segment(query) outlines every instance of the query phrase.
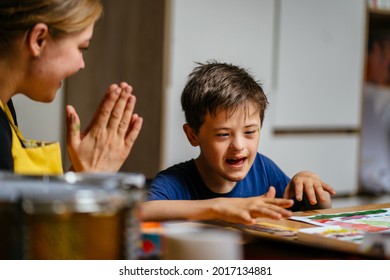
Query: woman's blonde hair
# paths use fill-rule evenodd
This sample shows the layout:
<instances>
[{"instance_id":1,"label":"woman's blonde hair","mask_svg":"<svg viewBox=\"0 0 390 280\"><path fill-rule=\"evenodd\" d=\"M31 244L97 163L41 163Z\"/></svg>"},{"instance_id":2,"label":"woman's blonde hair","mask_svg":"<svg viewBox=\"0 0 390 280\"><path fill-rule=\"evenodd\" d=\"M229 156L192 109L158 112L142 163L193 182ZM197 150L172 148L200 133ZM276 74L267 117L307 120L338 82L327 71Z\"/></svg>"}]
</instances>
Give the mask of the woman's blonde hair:
<instances>
[{"instance_id":1,"label":"woman's blonde hair","mask_svg":"<svg viewBox=\"0 0 390 280\"><path fill-rule=\"evenodd\" d=\"M34 26L39 23L44 23L48 25L51 35L55 38L65 34L80 31L97 21L102 14L103 8L100 0L0 0L0 51L9 46L18 38L30 30Z\"/></svg>"}]
</instances>

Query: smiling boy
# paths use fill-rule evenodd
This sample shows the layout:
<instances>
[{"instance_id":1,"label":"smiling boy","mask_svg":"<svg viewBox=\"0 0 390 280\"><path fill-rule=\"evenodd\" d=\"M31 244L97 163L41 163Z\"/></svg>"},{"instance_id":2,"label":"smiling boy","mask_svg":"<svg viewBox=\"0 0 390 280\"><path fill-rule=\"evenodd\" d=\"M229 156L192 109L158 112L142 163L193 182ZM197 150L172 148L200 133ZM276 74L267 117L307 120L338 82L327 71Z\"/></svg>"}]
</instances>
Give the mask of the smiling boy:
<instances>
[{"instance_id":1,"label":"smiling boy","mask_svg":"<svg viewBox=\"0 0 390 280\"><path fill-rule=\"evenodd\" d=\"M268 101L260 85L245 69L229 64L211 61L205 64L199 64L190 75L182 94L181 101L186 120L183 128L188 140L192 146L201 148L197 158L172 166L156 175L150 186L147 202L143 203L142 212L142 220L170 220L174 219L199 220L221 220L249 224L254 223L257 217L266 217L275 219L288 218L291 214L291 210L302 210L306 204L311 208L331 208L330 195L336 194L334 189L320 179L318 175L308 171L298 173L291 179L271 160L258 152L261 128ZM305 194L309 203L302 203Z\"/></svg>"}]
</instances>

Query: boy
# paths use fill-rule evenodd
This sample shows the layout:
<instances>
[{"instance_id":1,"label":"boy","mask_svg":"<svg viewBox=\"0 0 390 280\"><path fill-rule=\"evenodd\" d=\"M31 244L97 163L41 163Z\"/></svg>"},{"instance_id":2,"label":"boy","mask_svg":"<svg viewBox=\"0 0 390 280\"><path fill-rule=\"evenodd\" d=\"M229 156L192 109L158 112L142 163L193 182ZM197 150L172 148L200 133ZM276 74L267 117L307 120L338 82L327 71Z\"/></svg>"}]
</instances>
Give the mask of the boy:
<instances>
[{"instance_id":1,"label":"boy","mask_svg":"<svg viewBox=\"0 0 390 280\"><path fill-rule=\"evenodd\" d=\"M287 218L292 214L290 210L302 210L305 205L303 199L305 194L309 202L306 206L321 208L331 208L330 195L335 194L334 188L321 181L316 174L306 171L296 174L291 181L275 163L257 152L260 138L260 131L268 101L261 87L246 70L233 65L211 61L205 64L199 64L189 76L189 79L182 93L181 101L187 123L182 127L191 145L200 147L200 153L197 158L173 166L159 173L151 183L147 201L142 204L142 220L176 220L180 219L195 220L222 220L235 223L254 224L257 217L267 217L275 219ZM296 203L290 198L296 198Z\"/></svg>"}]
</instances>

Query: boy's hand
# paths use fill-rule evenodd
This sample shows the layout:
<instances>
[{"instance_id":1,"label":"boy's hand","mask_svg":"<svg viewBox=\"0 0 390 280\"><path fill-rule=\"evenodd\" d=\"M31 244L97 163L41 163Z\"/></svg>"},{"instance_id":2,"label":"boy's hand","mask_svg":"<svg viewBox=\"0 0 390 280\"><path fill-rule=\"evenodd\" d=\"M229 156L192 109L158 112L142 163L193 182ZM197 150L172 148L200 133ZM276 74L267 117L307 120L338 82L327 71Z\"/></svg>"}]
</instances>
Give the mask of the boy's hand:
<instances>
[{"instance_id":1,"label":"boy's hand","mask_svg":"<svg viewBox=\"0 0 390 280\"><path fill-rule=\"evenodd\" d=\"M291 216L292 212L286 209L293 205L293 200L289 199L273 198L268 198L266 193L265 195L261 196L245 198L220 198L212 199L212 210L214 218L230 222L248 224L253 224L256 222L256 218L264 217L268 218L277 219L287 218Z\"/></svg>"},{"instance_id":2,"label":"boy's hand","mask_svg":"<svg viewBox=\"0 0 390 280\"><path fill-rule=\"evenodd\" d=\"M275 187L271 186L270 187L267 193L266 193L262 195L261 196L261 197L268 198L275 198L276 194L276 190Z\"/></svg>"},{"instance_id":3,"label":"boy's hand","mask_svg":"<svg viewBox=\"0 0 390 280\"><path fill-rule=\"evenodd\" d=\"M318 203L324 204L318 208L331 208L330 196L336 193L334 189L328 184L322 181L318 175L312 172L308 171L303 171L298 173L292 178L290 182L287 186L284 193L284 198L292 198L295 196L298 201L302 201L305 193L308 200L311 205L315 205Z\"/></svg>"}]
</instances>

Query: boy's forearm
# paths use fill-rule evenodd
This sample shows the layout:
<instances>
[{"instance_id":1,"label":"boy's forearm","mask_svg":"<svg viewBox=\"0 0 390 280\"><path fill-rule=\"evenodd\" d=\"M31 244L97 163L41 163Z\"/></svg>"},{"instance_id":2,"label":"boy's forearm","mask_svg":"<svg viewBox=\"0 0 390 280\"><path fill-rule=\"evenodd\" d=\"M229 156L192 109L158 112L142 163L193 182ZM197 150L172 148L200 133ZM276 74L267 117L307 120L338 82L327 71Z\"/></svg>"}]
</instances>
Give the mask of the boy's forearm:
<instances>
[{"instance_id":1,"label":"boy's forearm","mask_svg":"<svg viewBox=\"0 0 390 280\"><path fill-rule=\"evenodd\" d=\"M144 221L157 221L180 220L208 220L213 219L211 210L209 204L209 200L173 200L157 200L155 201L146 201L141 204L141 219Z\"/></svg>"}]
</instances>

